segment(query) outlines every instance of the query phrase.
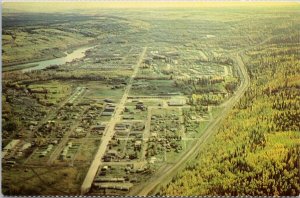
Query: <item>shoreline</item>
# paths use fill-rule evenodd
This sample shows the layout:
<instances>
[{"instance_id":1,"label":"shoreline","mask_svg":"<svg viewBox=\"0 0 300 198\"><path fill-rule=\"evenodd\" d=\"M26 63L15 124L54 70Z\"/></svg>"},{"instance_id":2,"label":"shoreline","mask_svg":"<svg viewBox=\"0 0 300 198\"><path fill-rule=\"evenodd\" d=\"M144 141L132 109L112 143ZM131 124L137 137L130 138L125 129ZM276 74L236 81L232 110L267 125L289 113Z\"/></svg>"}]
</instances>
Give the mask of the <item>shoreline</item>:
<instances>
[{"instance_id":1,"label":"shoreline","mask_svg":"<svg viewBox=\"0 0 300 198\"><path fill-rule=\"evenodd\" d=\"M46 61L54 59L61 58L68 56L69 54L74 52L75 50L86 47L93 47L90 42L88 43L83 45L79 45L73 46L63 51L63 52L65 56L54 57L48 58L47 57L38 59L33 59L29 61L22 62L22 63L7 65L2 65L2 72L9 72L18 71L20 70L32 68L38 65L36 62ZM20 65L24 65L23 67ZM72 51L69 53L67 52Z\"/></svg>"},{"instance_id":2,"label":"shoreline","mask_svg":"<svg viewBox=\"0 0 300 198\"><path fill-rule=\"evenodd\" d=\"M39 58L31 59L27 61L19 61L8 63L6 63L2 62L2 72L4 72L4 69L5 67L6 69L5 73L6 72L11 71L21 70L22 69L20 66L20 69L14 68L16 69L9 69L9 67L15 67L19 65L28 64L35 64L35 62L45 61L57 58L67 57L66 56L71 53L75 50L84 47L93 47L91 46L94 41L95 40L91 41L90 41L82 45L79 44L71 46L67 48L61 48L59 52L64 54L64 56L56 56L58 57L51 56L53 57L46 56L42 58ZM72 51L69 53L67 52Z\"/></svg>"}]
</instances>

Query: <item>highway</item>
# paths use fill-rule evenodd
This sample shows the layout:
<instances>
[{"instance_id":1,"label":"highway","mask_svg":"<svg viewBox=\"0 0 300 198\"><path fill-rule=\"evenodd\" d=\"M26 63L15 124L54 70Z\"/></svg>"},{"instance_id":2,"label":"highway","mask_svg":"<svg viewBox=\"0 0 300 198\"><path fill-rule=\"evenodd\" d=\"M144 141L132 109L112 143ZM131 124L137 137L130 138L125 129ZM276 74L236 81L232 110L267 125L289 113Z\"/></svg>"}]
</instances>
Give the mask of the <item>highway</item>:
<instances>
[{"instance_id":1,"label":"highway","mask_svg":"<svg viewBox=\"0 0 300 198\"><path fill-rule=\"evenodd\" d=\"M247 70L240 56L239 52L232 55L235 59L239 74L241 82L238 88L234 94L226 103L226 105L218 115L207 127L203 134L195 144L191 148L191 149L184 153L181 158L179 158L177 162L173 164L168 164L164 166L154 174L149 181L145 183L135 190L131 191L129 195L136 195L140 196L153 195L160 188L161 184L166 183L172 179L172 177L176 175L181 168L183 168L187 161L191 159L197 154L198 154L201 147L213 134L217 132L217 127L221 124L222 120L226 118L230 111L243 95L247 89L250 85L250 78L247 72Z\"/></svg>"}]
</instances>

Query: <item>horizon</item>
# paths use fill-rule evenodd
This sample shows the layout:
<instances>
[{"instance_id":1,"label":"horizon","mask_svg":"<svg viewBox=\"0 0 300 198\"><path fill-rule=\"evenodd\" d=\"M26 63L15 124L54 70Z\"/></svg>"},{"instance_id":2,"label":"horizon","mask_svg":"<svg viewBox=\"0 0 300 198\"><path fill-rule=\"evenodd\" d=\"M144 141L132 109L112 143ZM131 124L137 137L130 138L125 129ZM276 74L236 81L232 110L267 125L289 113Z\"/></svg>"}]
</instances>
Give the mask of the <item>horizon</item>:
<instances>
[{"instance_id":1,"label":"horizon","mask_svg":"<svg viewBox=\"0 0 300 198\"><path fill-rule=\"evenodd\" d=\"M274 1L270 2L262 1L196 1L144 1L109 1L87 2L79 1L81 2L63 1L45 1L41 2L11 1L7 1L2 3L2 7L3 11L7 11L32 12L60 12L76 10L83 10L106 9L113 9L115 8L120 9L143 8L209 8L232 7L255 7L259 6L261 7L288 6L292 6L299 5L299 2L295 1ZM45 8L45 2L48 5ZM69 3L72 2L72 5Z\"/></svg>"}]
</instances>

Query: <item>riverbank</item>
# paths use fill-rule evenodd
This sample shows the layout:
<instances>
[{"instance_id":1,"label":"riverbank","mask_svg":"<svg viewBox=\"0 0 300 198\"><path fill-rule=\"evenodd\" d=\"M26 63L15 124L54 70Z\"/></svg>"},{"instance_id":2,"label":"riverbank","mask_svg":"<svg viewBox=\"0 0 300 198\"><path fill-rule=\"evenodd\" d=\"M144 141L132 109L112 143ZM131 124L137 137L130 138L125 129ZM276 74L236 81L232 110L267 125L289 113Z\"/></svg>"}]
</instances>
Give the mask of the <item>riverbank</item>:
<instances>
[{"instance_id":1,"label":"riverbank","mask_svg":"<svg viewBox=\"0 0 300 198\"><path fill-rule=\"evenodd\" d=\"M27 68L27 67L18 69L14 68L15 69L11 69L8 67L16 67L16 66L28 64L37 62L44 61L52 60L52 59L65 57L69 54L73 52L75 50L79 48L88 47L92 46L94 42L94 40L82 44L78 44L67 47L59 48L57 49L59 50L54 52L56 53L45 54L45 56L37 58L34 58L26 60L9 62L2 62L2 71L12 71L19 70Z\"/></svg>"},{"instance_id":2,"label":"riverbank","mask_svg":"<svg viewBox=\"0 0 300 198\"><path fill-rule=\"evenodd\" d=\"M5 67L2 67L2 72L9 72L14 71L21 70L29 68L38 66L38 64L36 64L32 63L34 64L26 63L23 65L28 64L30 65L24 66L23 67L18 65L17 65Z\"/></svg>"},{"instance_id":3,"label":"riverbank","mask_svg":"<svg viewBox=\"0 0 300 198\"><path fill-rule=\"evenodd\" d=\"M48 55L41 58L35 58L22 61L16 61L7 63L3 62L2 65L2 71L3 69L3 68L12 67L19 65L25 64L29 64L35 62L50 60L54 58L59 58L67 56L68 55L62 52L64 51L59 51L63 54L60 55L56 54L48 54Z\"/></svg>"},{"instance_id":4,"label":"riverbank","mask_svg":"<svg viewBox=\"0 0 300 198\"><path fill-rule=\"evenodd\" d=\"M2 68L2 71L5 72L21 70L24 72L35 70L43 69L49 66L54 65L61 65L74 60L75 59L80 59L84 57L87 50L92 48L94 46L89 45L81 46L78 48L72 47L63 52L65 55L65 56L54 58L44 60L21 64L5 67Z\"/></svg>"}]
</instances>

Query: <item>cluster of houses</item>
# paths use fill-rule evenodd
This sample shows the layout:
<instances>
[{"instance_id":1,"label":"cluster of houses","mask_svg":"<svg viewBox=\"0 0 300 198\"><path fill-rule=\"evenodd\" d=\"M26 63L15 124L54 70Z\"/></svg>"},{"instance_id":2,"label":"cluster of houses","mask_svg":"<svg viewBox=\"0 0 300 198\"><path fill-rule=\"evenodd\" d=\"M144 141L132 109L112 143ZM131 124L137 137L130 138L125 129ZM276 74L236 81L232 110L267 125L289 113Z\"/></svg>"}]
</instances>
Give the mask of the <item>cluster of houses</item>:
<instances>
[{"instance_id":1,"label":"cluster of houses","mask_svg":"<svg viewBox=\"0 0 300 198\"><path fill-rule=\"evenodd\" d=\"M126 136L130 131L131 127L131 123L127 123L123 122L122 123L118 123L116 124L114 130L115 128L115 132L117 136Z\"/></svg>"},{"instance_id":2,"label":"cluster of houses","mask_svg":"<svg viewBox=\"0 0 300 198\"><path fill-rule=\"evenodd\" d=\"M163 115L159 114L155 114L151 116L151 135L152 139L155 139L159 137L162 138L177 139L181 138L180 137L178 133L181 129L182 125L180 118L177 114L173 113L171 114L167 114Z\"/></svg>"},{"instance_id":3,"label":"cluster of houses","mask_svg":"<svg viewBox=\"0 0 300 198\"><path fill-rule=\"evenodd\" d=\"M170 52L160 53L157 51L151 51L151 53L150 57L146 58L144 61L145 65L152 65L156 59L156 61L158 60L164 63L167 63L178 64L178 60L177 60L179 55L181 55L177 52Z\"/></svg>"},{"instance_id":4,"label":"cluster of houses","mask_svg":"<svg viewBox=\"0 0 300 198\"><path fill-rule=\"evenodd\" d=\"M98 179L96 178L93 184L93 187L96 189L109 190L115 190L128 191L133 187L133 183L129 182L126 182L124 178L104 178Z\"/></svg>"},{"instance_id":5,"label":"cluster of houses","mask_svg":"<svg viewBox=\"0 0 300 198\"><path fill-rule=\"evenodd\" d=\"M43 146L41 147L42 151L41 149L38 154L40 158L41 157L44 157L51 152L54 146L53 144L48 144L47 146Z\"/></svg>"},{"instance_id":6,"label":"cluster of houses","mask_svg":"<svg viewBox=\"0 0 300 198\"><path fill-rule=\"evenodd\" d=\"M116 105L115 105L113 100L109 99L105 99L104 102L106 102L106 104L103 111L101 115L104 116L112 116L115 111Z\"/></svg>"},{"instance_id":7,"label":"cluster of houses","mask_svg":"<svg viewBox=\"0 0 300 198\"><path fill-rule=\"evenodd\" d=\"M80 146L80 145L81 144L77 143L68 142L66 146L64 148L60 155L60 159L64 161L67 160L71 159L75 154L78 150Z\"/></svg>"},{"instance_id":8,"label":"cluster of houses","mask_svg":"<svg viewBox=\"0 0 300 198\"><path fill-rule=\"evenodd\" d=\"M149 171L149 167L144 164L142 164L136 163L138 164L116 165L111 166L105 165L104 165L98 169L98 173L93 182L93 188L95 191L100 190L111 190L110 192L116 191L121 192L125 192L130 191L133 186L133 184L139 181L137 174L141 174L145 173Z\"/></svg>"},{"instance_id":9,"label":"cluster of houses","mask_svg":"<svg viewBox=\"0 0 300 198\"><path fill-rule=\"evenodd\" d=\"M32 143L27 142L19 139L13 139L3 148L2 153L2 162L4 162L4 164L9 165L11 166L16 164L16 160L24 156L27 151L32 147Z\"/></svg>"},{"instance_id":10,"label":"cluster of houses","mask_svg":"<svg viewBox=\"0 0 300 198\"><path fill-rule=\"evenodd\" d=\"M71 135L71 137L76 138L81 138L85 137L89 130L91 129L91 132L94 133L94 132L98 135L102 135L102 132L101 132L96 129L100 127L99 126L96 122L99 117L100 117L100 113L103 107L97 104L92 104L90 103L86 105L87 107L87 109L82 116L79 127L76 128ZM104 132L104 129L103 130Z\"/></svg>"},{"instance_id":11,"label":"cluster of houses","mask_svg":"<svg viewBox=\"0 0 300 198\"><path fill-rule=\"evenodd\" d=\"M147 111L147 107L144 103L140 101L136 101L135 105L134 107L130 106L131 107L125 107L123 113L124 111L123 119L126 120L134 120L136 116L136 113L140 112Z\"/></svg>"},{"instance_id":12,"label":"cluster of houses","mask_svg":"<svg viewBox=\"0 0 300 198\"><path fill-rule=\"evenodd\" d=\"M138 152L141 151L142 145L143 130L145 129L145 123L143 122L138 121L136 122L120 122L116 124L114 128L115 132L114 136L113 137L110 141L104 156L102 160L105 162L116 161L125 161L138 158ZM131 138L127 140L124 140L124 137L129 138Z\"/></svg>"},{"instance_id":13,"label":"cluster of houses","mask_svg":"<svg viewBox=\"0 0 300 198\"><path fill-rule=\"evenodd\" d=\"M98 135L102 135L104 132L106 128L106 124L102 124L104 123L93 126L91 131L97 133Z\"/></svg>"}]
</instances>

